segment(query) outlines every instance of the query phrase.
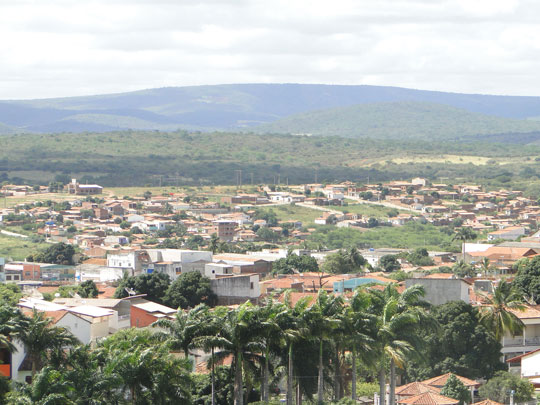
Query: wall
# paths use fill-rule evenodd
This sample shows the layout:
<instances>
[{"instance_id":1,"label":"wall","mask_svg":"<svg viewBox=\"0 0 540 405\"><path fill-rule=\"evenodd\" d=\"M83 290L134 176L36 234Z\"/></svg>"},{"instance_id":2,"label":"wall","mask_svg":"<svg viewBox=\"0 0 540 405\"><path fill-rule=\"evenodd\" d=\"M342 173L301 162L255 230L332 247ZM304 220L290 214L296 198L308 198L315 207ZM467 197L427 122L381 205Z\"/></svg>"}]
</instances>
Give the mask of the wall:
<instances>
[{"instance_id":1,"label":"wall","mask_svg":"<svg viewBox=\"0 0 540 405\"><path fill-rule=\"evenodd\" d=\"M131 314L130 323L131 327L136 327L140 328L145 327L150 325L158 319L148 312L134 306L131 306Z\"/></svg>"},{"instance_id":2,"label":"wall","mask_svg":"<svg viewBox=\"0 0 540 405\"><path fill-rule=\"evenodd\" d=\"M521 373L522 377L536 376L540 375L540 352L538 352L530 355L521 359Z\"/></svg>"},{"instance_id":3,"label":"wall","mask_svg":"<svg viewBox=\"0 0 540 405\"><path fill-rule=\"evenodd\" d=\"M469 303L469 296L468 292L469 288L468 284L462 280L458 279L437 279L416 278L405 280L405 285L407 288L413 285L421 285L424 287L426 294L424 299L434 305L440 305L452 301L460 300Z\"/></svg>"},{"instance_id":4,"label":"wall","mask_svg":"<svg viewBox=\"0 0 540 405\"><path fill-rule=\"evenodd\" d=\"M90 322L87 321L71 313L66 313L56 324L56 326L63 327L67 329L78 339L84 344L89 344L91 341L91 335Z\"/></svg>"},{"instance_id":5,"label":"wall","mask_svg":"<svg viewBox=\"0 0 540 405\"><path fill-rule=\"evenodd\" d=\"M211 288L221 301L225 298L233 298L238 299L242 302L249 299L256 299L260 296L259 275L239 275L237 276L218 278L211 280Z\"/></svg>"}]
</instances>

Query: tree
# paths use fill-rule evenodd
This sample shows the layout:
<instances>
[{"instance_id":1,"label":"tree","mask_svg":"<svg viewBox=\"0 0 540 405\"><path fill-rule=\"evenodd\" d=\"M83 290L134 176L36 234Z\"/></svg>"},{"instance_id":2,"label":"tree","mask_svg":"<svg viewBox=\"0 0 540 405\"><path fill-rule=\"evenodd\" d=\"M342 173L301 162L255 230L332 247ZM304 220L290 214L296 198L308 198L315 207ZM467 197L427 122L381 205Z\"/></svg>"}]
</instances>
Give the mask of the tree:
<instances>
[{"instance_id":1,"label":"tree","mask_svg":"<svg viewBox=\"0 0 540 405\"><path fill-rule=\"evenodd\" d=\"M221 350L217 355L224 356L232 354L233 358L234 380L234 405L244 405L243 379L244 359L252 357L262 349L261 345L255 340L259 333L259 324L253 307L251 303L247 302L234 310L229 310L222 319L222 328L220 334L222 338L220 345Z\"/></svg>"},{"instance_id":2,"label":"tree","mask_svg":"<svg viewBox=\"0 0 540 405\"><path fill-rule=\"evenodd\" d=\"M117 298L123 298L129 295L126 289L133 289L138 294L146 294L148 300L159 303L163 303L167 291L170 285L170 279L167 274L154 272L149 274L142 274L138 276L128 277L124 277L120 282L115 292L114 297Z\"/></svg>"},{"instance_id":3,"label":"tree","mask_svg":"<svg viewBox=\"0 0 540 405\"><path fill-rule=\"evenodd\" d=\"M401 269L401 265L398 260L396 255L385 255L380 258L379 263L380 267L386 272L392 272Z\"/></svg>"},{"instance_id":4,"label":"tree","mask_svg":"<svg viewBox=\"0 0 540 405\"><path fill-rule=\"evenodd\" d=\"M44 250L35 254L30 257L30 261L34 261L38 262L71 265L73 264L73 257L75 253L75 249L72 245L61 242L52 245Z\"/></svg>"},{"instance_id":5,"label":"tree","mask_svg":"<svg viewBox=\"0 0 540 405\"><path fill-rule=\"evenodd\" d=\"M341 296L330 296L325 292L327 291L320 289L315 302L311 307L306 310L306 324L309 329L309 336L313 337L318 342L319 349L317 403L322 404L324 400L323 396L324 392L324 379L323 348L324 344L331 336L331 332L338 324L338 316L342 310L343 302Z\"/></svg>"},{"instance_id":6,"label":"tree","mask_svg":"<svg viewBox=\"0 0 540 405\"><path fill-rule=\"evenodd\" d=\"M14 332L13 336L22 342L28 355L32 365L32 377L35 376L39 362L46 356L49 350L58 350L79 343L77 339L66 329L62 327L51 326L51 319L46 317L45 314L34 309L31 317L26 317L22 320L19 328Z\"/></svg>"},{"instance_id":7,"label":"tree","mask_svg":"<svg viewBox=\"0 0 540 405\"><path fill-rule=\"evenodd\" d=\"M507 371L499 371L478 390L481 397L502 403L507 403L509 400L510 391L514 390L514 403L520 403L530 401L534 393L534 386L526 379L521 379L519 376Z\"/></svg>"},{"instance_id":8,"label":"tree","mask_svg":"<svg viewBox=\"0 0 540 405\"><path fill-rule=\"evenodd\" d=\"M189 359L179 359L170 354L168 347L159 343L149 330L132 329L118 332L103 342L102 350L107 359L106 373L119 376L122 380L121 389L129 393L132 404L145 404L154 403L163 405L172 403L179 404L190 404L190 388L191 382L188 372L190 365Z\"/></svg>"},{"instance_id":9,"label":"tree","mask_svg":"<svg viewBox=\"0 0 540 405\"><path fill-rule=\"evenodd\" d=\"M288 253L286 257L273 262L272 267L272 274L293 274L297 272L301 273L304 272L315 272L319 271L319 267L316 259L313 257L305 255L300 256L293 253Z\"/></svg>"},{"instance_id":10,"label":"tree","mask_svg":"<svg viewBox=\"0 0 540 405\"><path fill-rule=\"evenodd\" d=\"M130 223L126 221L122 221L119 225L121 229L125 230L130 228L131 227L131 223Z\"/></svg>"},{"instance_id":11,"label":"tree","mask_svg":"<svg viewBox=\"0 0 540 405\"><path fill-rule=\"evenodd\" d=\"M490 378L496 371L506 369L506 365L501 362L501 343L494 336L480 321L480 315L478 309L461 301L454 301L431 308L431 312L440 325L440 331L436 333L428 331L424 334L425 344L423 361L414 358L407 363L407 376L409 380L421 380L450 372L472 379L483 378Z\"/></svg>"},{"instance_id":12,"label":"tree","mask_svg":"<svg viewBox=\"0 0 540 405\"><path fill-rule=\"evenodd\" d=\"M357 397L357 359L358 353L361 353L362 360L366 363L372 363L374 355L372 348L373 340L371 337L374 333L373 329L375 325L376 318L368 312L369 307L371 304L371 298L369 294L363 290L357 289L354 294L344 312L344 317L342 318L343 328L346 337L347 347L351 350L352 358L352 371L351 394L351 399L356 401Z\"/></svg>"},{"instance_id":13,"label":"tree","mask_svg":"<svg viewBox=\"0 0 540 405\"><path fill-rule=\"evenodd\" d=\"M379 226L379 222L376 218L370 217L367 224L368 228L374 228L378 226Z\"/></svg>"},{"instance_id":14,"label":"tree","mask_svg":"<svg viewBox=\"0 0 540 405\"><path fill-rule=\"evenodd\" d=\"M347 251L339 250L338 252L327 255L322 266L322 271L334 274L346 274L362 272L367 264L367 262L363 256L358 252L356 248L353 247Z\"/></svg>"},{"instance_id":15,"label":"tree","mask_svg":"<svg viewBox=\"0 0 540 405\"><path fill-rule=\"evenodd\" d=\"M471 396L469 389L452 373L447 380L447 381L441 390L441 395L458 400L460 401L458 405L463 405L470 402Z\"/></svg>"},{"instance_id":16,"label":"tree","mask_svg":"<svg viewBox=\"0 0 540 405\"><path fill-rule=\"evenodd\" d=\"M301 339L308 335L309 331L306 324L306 316L308 307L310 300L308 297L304 297L297 301L293 307L289 291L285 294L284 301L287 311L283 317L280 317L279 325L286 345L286 350L285 359L287 371L287 380L286 401L287 405L292 405L293 401L294 356L294 350L295 344L301 342Z\"/></svg>"},{"instance_id":17,"label":"tree","mask_svg":"<svg viewBox=\"0 0 540 405\"><path fill-rule=\"evenodd\" d=\"M210 252L211 250L214 255L217 251L219 246L219 238L216 233L213 233L211 236L209 244L209 245Z\"/></svg>"},{"instance_id":18,"label":"tree","mask_svg":"<svg viewBox=\"0 0 540 405\"><path fill-rule=\"evenodd\" d=\"M93 280L89 280L82 282L79 286L77 292L83 298L95 298L97 297L99 292L98 291L97 287Z\"/></svg>"},{"instance_id":19,"label":"tree","mask_svg":"<svg viewBox=\"0 0 540 405\"><path fill-rule=\"evenodd\" d=\"M404 368L406 359L411 359L415 353L419 351L422 341L419 336L420 327L425 333L431 325L427 322L430 318L422 311L428 304L421 299L425 293L422 286L416 285L408 288L400 295L395 285L390 284L382 291L372 290L372 303L371 312L377 317L374 339L374 347L378 354L378 369L381 405L384 405L386 390L386 372L387 360L390 364L390 404L394 404L395 380L395 367Z\"/></svg>"},{"instance_id":20,"label":"tree","mask_svg":"<svg viewBox=\"0 0 540 405\"><path fill-rule=\"evenodd\" d=\"M194 307L199 304L204 303L210 306L215 305L217 298L215 294L211 289L210 280L197 271L192 271L194 272L183 273L170 285L166 292L164 300L166 304L174 308L184 308Z\"/></svg>"},{"instance_id":21,"label":"tree","mask_svg":"<svg viewBox=\"0 0 540 405\"><path fill-rule=\"evenodd\" d=\"M489 330L493 331L495 338L500 342L505 332L509 332L513 336L522 334L524 324L518 316L513 311L523 311L526 307L523 303L522 295L509 283L504 280L501 280L490 296L482 293L485 305L480 306L480 320Z\"/></svg>"},{"instance_id":22,"label":"tree","mask_svg":"<svg viewBox=\"0 0 540 405\"><path fill-rule=\"evenodd\" d=\"M149 200L152 196L152 192L150 191L146 191L143 193L143 197L145 200Z\"/></svg>"},{"instance_id":23,"label":"tree","mask_svg":"<svg viewBox=\"0 0 540 405\"><path fill-rule=\"evenodd\" d=\"M465 243L469 240L473 240L477 238L477 234L469 227L462 227L457 230L453 237L453 240L457 240L462 242L462 257L464 257L465 251Z\"/></svg>"},{"instance_id":24,"label":"tree","mask_svg":"<svg viewBox=\"0 0 540 405\"><path fill-rule=\"evenodd\" d=\"M259 239L264 241L271 242L275 242L279 239L280 235L271 229L267 227L262 227L257 230L256 234Z\"/></svg>"},{"instance_id":25,"label":"tree","mask_svg":"<svg viewBox=\"0 0 540 405\"><path fill-rule=\"evenodd\" d=\"M409 263L415 266L432 266L434 263L432 259L429 256L427 249L423 248L417 248L412 252L405 254L404 257Z\"/></svg>"},{"instance_id":26,"label":"tree","mask_svg":"<svg viewBox=\"0 0 540 405\"><path fill-rule=\"evenodd\" d=\"M522 295L535 302L540 304L540 256L536 256L531 259L526 259L518 261L515 266L517 269L517 274L513 282L514 286L519 290Z\"/></svg>"},{"instance_id":27,"label":"tree","mask_svg":"<svg viewBox=\"0 0 540 405\"><path fill-rule=\"evenodd\" d=\"M456 262L452 267L452 271L456 276L460 278L473 277L477 274L473 266L461 260L461 261Z\"/></svg>"},{"instance_id":28,"label":"tree","mask_svg":"<svg viewBox=\"0 0 540 405\"><path fill-rule=\"evenodd\" d=\"M13 306L17 304L22 296L22 292L16 284L12 283L0 283L0 305L4 305Z\"/></svg>"}]
</instances>

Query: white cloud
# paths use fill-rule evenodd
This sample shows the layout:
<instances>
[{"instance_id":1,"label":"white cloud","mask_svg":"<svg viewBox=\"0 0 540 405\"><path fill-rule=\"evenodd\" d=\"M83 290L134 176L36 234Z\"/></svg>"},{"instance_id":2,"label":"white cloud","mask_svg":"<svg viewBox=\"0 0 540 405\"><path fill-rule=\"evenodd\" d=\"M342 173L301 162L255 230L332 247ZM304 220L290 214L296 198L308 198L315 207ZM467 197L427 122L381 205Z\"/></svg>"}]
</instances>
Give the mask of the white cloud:
<instances>
[{"instance_id":1,"label":"white cloud","mask_svg":"<svg viewBox=\"0 0 540 405\"><path fill-rule=\"evenodd\" d=\"M0 99L64 96L126 91L153 87L246 82L287 82L389 85L458 92L540 95L540 84L535 80L540 67L539 25L540 4L532 0L322 0L88 0L0 0Z\"/></svg>"}]
</instances>

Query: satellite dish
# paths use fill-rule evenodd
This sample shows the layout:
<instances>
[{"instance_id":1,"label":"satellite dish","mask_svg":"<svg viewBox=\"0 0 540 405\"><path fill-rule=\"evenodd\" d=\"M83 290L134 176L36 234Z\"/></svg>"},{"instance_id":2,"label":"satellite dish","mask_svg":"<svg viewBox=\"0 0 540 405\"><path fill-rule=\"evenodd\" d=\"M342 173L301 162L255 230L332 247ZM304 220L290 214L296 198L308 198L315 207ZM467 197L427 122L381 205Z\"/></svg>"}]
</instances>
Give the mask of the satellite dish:
<instances>
[{"instance_id":1,"label":"satellite dish","mask_svg":"<svg viewBox=\"0 0 540 405\"><path fill-rule=\"evenodd\" d=\"M53 295L57 298L60 297L60 293L56 292L58 293L56 293Z\"/></svg>"}]
</instances>

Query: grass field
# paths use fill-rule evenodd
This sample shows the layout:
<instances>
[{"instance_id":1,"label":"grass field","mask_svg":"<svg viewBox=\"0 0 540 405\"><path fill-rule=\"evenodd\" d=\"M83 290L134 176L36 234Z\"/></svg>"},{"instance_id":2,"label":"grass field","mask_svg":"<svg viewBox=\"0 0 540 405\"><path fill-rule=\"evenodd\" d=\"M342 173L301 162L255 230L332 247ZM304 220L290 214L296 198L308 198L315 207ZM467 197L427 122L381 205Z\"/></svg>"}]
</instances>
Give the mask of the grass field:
<instances>
[{"instance_id":1,"label":"grass field","mask_svg":"<svg viewBox=\"0 0 540 405\"><path fill-rule=\"evenodd\" d=\"M350 203L346 206L338 206L331 208L343 212L360 214L364 216L378 218L388 218L388 213L393 209L378 205L363 203L359 204ZM404 213L407 211L400 211L400 213Z\"/></svg>"},{"instance_id":2,"label":"grass field","mask_svg":"<svg viewBox=\"0 0 540 405\"><path fill-rule=\"evenodd\" d=\"M323 211L308 208L295 205L285 204L287 205L283 205L268 207L260 210L263 211L268 211L272 210L276 215L279 221L288 221L292 220L301 221L305 225L309 224L309 223L313 224L314 220L323 214Z\"/></svg>"},{"instance_id":3,"label":"grass field","mask_svg":"<svg viewBox=\"0 0 540 405\"><path fill-rule=\"evenodd\" d=\"M59 202L62 201L71 201L75 200L81 196L76 196L65 193L45 193L43 194L34 194L23 196L15 196L3 198L0 198L0 208L7 207L12 207L19 204L32 203L36 201L45 201L50 200Z\"/></svg>"},{"instance_id":4,"label":"grass field","mask_svg":"<svg viewBox=\"0 0 540 405\"><path fill-rule=\"evenodd\" d=\"M0 234L0 256L8 259L17 260L24 260L28 255L37 251L41 249L49 246L49 244L43 243L34 243L27 239L12 237Z\"/></svg>"}]
</instances>

